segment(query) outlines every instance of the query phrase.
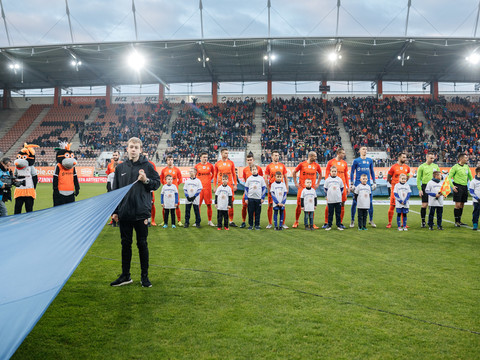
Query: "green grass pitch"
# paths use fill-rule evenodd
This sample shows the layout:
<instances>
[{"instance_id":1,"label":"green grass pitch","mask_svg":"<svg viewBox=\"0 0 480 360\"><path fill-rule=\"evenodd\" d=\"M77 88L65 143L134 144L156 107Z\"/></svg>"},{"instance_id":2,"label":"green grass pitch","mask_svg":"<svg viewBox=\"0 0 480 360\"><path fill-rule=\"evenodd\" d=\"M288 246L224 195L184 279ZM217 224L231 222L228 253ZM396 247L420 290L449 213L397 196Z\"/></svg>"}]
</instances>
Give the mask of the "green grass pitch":
<instances>
[{"instance_id":1,"label":"green grass pitch","mask_svg":"<svg viewBox=\"0 0 480 360\"><path fill-rule=\"evenodd\" d=\"M445 223L444 232L421 229L419 215L411 212L409 218L410 232L385 229L388 206L376 206L374 218L379 228L361 232L355 229L308 232L300 228L277 232L270 230L252 231L236 228L228 232L209 227L182 229L151 228L149 235L151 289L141 288L138 255L135 246L132 267L133 284L118 288L108 286L121 272L119 229L106 226L82 262L41 319L16 352L12 359L479 359L480 353L480 234L466 228L454 228L452 223ZM39 184L35 210L51 206L51 185ZM104 184L82 184L81 199L105 192ZM317 226L323 224L324 206L319 206L316 215ZM293 224L294 206L287 207L287 225ZM453 221L453 207L445 207L444 219ZM241 223L241 206L235 205L235 222ZM464 212L464 221L471 223L471 204ZM267 225L266 207L263 207L261 226ZM202 206L202 223L206 225L206 207ZM347 206L345 224L350 220L350 210ZM412 210L419 211L419 206L412 206ZM9 213L14 212L9 202Z\"/></svg>"}]
</instances>

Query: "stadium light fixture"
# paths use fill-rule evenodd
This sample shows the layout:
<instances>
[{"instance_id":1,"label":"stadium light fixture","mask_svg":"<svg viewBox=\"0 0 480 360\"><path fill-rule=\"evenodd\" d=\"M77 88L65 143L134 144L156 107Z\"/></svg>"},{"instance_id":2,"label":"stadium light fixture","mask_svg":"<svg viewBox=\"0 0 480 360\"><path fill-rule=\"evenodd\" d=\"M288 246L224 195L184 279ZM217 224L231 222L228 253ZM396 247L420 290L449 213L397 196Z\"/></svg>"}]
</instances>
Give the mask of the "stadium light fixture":
<instances>
[{"instance_id":1,"label":"stadium light fixture","mask_svg":"<svg viewBox=\"0 0 480 360\"><path fill-rule=\"evenodd\" d=\"M336 52L331 52L333 53L328 54L328 59L332 62L334 62L338 60L342 59L342 55Z\"/></svg>"},{"instance_id":2,"label":"stadium light fixture","mask_svg":"<svg viewBox=\"0 0 480 360\"><path fill-rule=\"evenodd\" d=\"M134 50L129 56L127 60L128 63L131 68L137 71L141 70L145 65L145 59L143 55Z\"/></svg>"},{"instance_id":3,"label":"stadium light fixture","mask_svg":"<svg viewBox=\"0 0 480 360\"><path fill-rule=\"evenodd\" d=\"M478 64L480 61L480 55L476 53L472 53L471 55L466 57L466 61L474 65Z\"/></svg>"},{"instance_id":4,"label":"stadium light fixture","mask_svg":"<svg viewBox=\"0 0 480 360\"><path fill-rule=\"evenodd\" d=\"M13 63L9 64L9 68L14 71L16 71L16 70L20 69L20 64L15 62L16 63Z\"/></svg>"}]
</instances>

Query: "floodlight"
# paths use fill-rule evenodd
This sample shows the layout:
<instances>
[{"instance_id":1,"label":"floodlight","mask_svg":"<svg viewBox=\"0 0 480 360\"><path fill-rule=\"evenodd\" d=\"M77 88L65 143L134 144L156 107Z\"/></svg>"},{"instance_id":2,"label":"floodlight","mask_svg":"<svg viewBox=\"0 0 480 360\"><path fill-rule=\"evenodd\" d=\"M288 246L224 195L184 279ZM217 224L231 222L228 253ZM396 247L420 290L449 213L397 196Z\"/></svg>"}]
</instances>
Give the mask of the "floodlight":
<instances>
[{"instance_id":1,"label":"floodlight","mask_svg":"<svg viewBox=\"0 0 480 360\"><path fill-rule=\"evenodd\" d=\"M135 70L140 70L144 67L145 63L145 59L144 56L136 51L135 51L131 53L128 58L128 62L129 66L133 68Z\"/></svg>"},{"instance_id":2,"label":"floodlight","mask_svg":"<svg viewBox=\"0 0 480 360\"><path fill-rule=\"evenodd\" d=\"M263 58L264 60L268 60L268 56L266 54Z\"/></svg>"},{"instance_id":3,"label":"floodlight","mask_svg":"<svg viewBox=\"0 0 480 360\"><path fill-rule=\"evenodd\" d=\"M9 66L9 68L13 70L17 70L20 69L20 65L17 63L11 63Z\"/></svg>"},{"instance_id":4,"label":"floodlight","mask_svg":"<svg viewBox=\"0 0 480 360\"><path fill-rule=\"evenodd\" d=\"M480 61L480 55L476 53L472 53L470 56L466 57L466 60L472 64L475 65L479 63Z\"/></svg>"},{"instance_id":5,"label":"floodlight","mask_svg":"<svg viewBox=\"0 0 480 360\"><path fill-rule=\"evenodd\" d=\"M328 55L328 59L333 62L335 62L337 60L342 58L343 57L339 54L335 52L333 52Z\"/></svg>"},{"instance_id":6,"label":"floodlight","mask_svg":"<svg viewBox=\"0 0 480 360\"><path fill-rule=\"evenodd\" d=\"M275 54L271 54L270 57L271 60L275 60L276 59L276 55Z\"/></svg>"}]
</instances>

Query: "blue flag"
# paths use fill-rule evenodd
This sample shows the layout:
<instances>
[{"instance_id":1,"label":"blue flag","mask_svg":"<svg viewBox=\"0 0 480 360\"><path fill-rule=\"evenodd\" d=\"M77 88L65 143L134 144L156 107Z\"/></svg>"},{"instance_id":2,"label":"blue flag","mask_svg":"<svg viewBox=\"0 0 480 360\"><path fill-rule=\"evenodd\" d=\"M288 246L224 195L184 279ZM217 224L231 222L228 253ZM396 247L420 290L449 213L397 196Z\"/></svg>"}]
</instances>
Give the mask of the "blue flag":
<instances>
[{"instance_id":1,"label":"blue flag","mask_svg":"<svg viewBox=\"0 0 480 360\"><path fill-rule=\"evenodd\" d=\"M0 272L2 279L0 286L0 359L9 359L38 321L79 264L105 225L106 221L131 187L130 185L120 189L82 201L30 213L0 218Z\"/></svg>"}]
</instances>

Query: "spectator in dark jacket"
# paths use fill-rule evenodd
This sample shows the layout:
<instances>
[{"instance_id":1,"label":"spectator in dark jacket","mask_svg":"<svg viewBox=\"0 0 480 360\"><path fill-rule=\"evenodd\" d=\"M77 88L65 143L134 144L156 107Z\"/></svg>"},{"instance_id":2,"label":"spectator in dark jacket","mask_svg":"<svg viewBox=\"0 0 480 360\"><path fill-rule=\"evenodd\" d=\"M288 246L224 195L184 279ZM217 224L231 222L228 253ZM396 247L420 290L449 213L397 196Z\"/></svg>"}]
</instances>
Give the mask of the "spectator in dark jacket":
<instances>
[{"instance_id":1,"label":"spectator in dark jacket","mask_svg":"<svg viewBox=\"0 0 480 360\"><path fill-rule=\"evenodd\" d=\"M114 212L112 218L114 221L119 222L122 247L122 273L119 278L111 283L111 286L120 286L132 283L130 275L130 269L132 253L133 229L135 229L140 259L141 269L141 283L143 287L151 287L152 285L148 277L149 256L147 240L148 232L148 219L151 215L152 201L152 192L158 189L160 185L160 181L159 174L154 170L153 165L142 155L142 141L138 138L133 137L128 140L127 145L128 160L118 165L115 170L113 189L117 189L135 183Z\"/></svg>"}]
</instances>

